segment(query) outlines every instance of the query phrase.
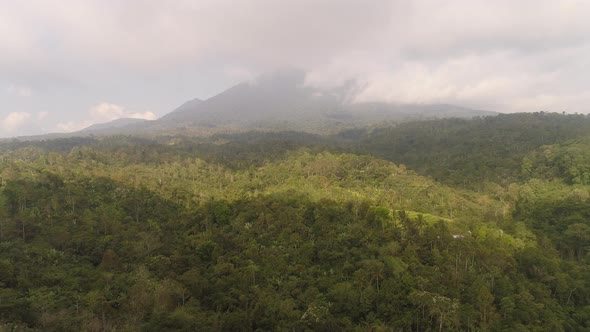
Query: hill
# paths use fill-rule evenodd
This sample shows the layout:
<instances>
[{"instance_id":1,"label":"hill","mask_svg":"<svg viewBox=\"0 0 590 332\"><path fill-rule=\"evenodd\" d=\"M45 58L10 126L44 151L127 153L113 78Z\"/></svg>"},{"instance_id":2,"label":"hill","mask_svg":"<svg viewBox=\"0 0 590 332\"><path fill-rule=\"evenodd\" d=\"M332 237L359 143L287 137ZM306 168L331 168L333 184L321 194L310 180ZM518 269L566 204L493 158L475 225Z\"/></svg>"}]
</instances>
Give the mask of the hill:
<instances>
[{"instance_id":1,"label":"hill","mask_svg":"<svg viewBox=\"0 0 590 332\"><path fill-rule=\"evenodd\" d=\"M88 133L93 134L97 134L106 135L118 133L120 129L125 128L128 130L132 128L140 126L141 124L145 124L148 120L131 118L121 118L105 123L95 124L83 129L75 134L78 135Z\"/></svg>"},{"instance_id":2,"label":"hill","mask_svg":"<svg viewBox=\"0 0 590 332\"><path fill-rule=\"evenodd\" d=\"M420 104L362 103L352 102L356 87L351 83L334 89L321 89L306 84L305 72L297 70L285 70L260 76L255 80L241 83L205 100L195 99L186 102L171 112L156 120L151 121L128 119L121 119L106 123L94 125L77 132L52 134L17 138L21 140L37 140L94 135L131 135L154 138L160 136L209 136L215 134L244 132L253 130L266 131L300 131L318 134L335 134L345 129L360 128L370 125L442 118L470 118L476 116L495 116L495 112L476 110L445 104Z\"/></svg>"},{"instance_id":3,"label":"hill","mask_svg":"<svg viewBox=\"0 0 590 332\"><path fill-rule=\"evenodd\" d=\"M152 139L133 136L87 136L29 142L13 141L0 144L0 329L57 331L146 330L203 330L254 331L258 330L333 331L397 330L584 331L590 327L590 223L589 146L586 116L538 113L505 115L495 117L407 122L388 127L371 127L328 136L302 132L253 132L215 135L207 137L162 136ZM463 176L473 187L455 182ZM473 172L474 165L488 173ZM454 172L444 173L450 164Z\"/></svg>"},{"instance_id":4,"label":"hill","mask_svg":"<svg viewBox=\"0 0 590 332\"><path fill-rule=\"evenodd\" d=\"M448 117L460 117L469 118L475 116L495 115L495 113L468 109L450 105L412 105L377 103L354 103L350 99L354 92L353 87L347 85L329 90L316 88L306 84L304 71L290 70L261 76L256 80L239 84L221 93L202 102L186 104L158 120L154 125L161 128L191 127L207 131L215 128L226 131L231 129L250 130L295 130L317 133L336 132L345 128L358 127L385 121L405 121L409 119L428 119Z\"/></svg>"}]
</instances>

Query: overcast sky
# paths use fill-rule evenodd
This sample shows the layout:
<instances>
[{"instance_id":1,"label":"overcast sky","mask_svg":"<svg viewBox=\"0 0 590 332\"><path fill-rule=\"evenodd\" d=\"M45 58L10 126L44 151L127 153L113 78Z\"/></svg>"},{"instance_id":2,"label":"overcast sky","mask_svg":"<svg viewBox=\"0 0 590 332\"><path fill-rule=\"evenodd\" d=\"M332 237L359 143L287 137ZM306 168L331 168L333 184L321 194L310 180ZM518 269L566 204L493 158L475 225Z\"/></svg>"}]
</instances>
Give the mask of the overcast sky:
<instances>
[{"instance_id":1,"label":"overcast sky","mask_svg":"<svg viewBox=\"0 0 590 332\"><path fill-rule=\"evenodd\" d=\"M156 119L189 99L209 97L238 82L250 79L259 74L287 67L308 70L307 84L330 87L354 78L361 88L354 100L420 103L448 103L502 112L528 111L589 112L590 101L590 0L400 0L379 1L363 0L252 0L196 0L192 1L108 0L0 0L0 136L76 130L93 123L124 117Z\"/></svg>"}]
</instances>

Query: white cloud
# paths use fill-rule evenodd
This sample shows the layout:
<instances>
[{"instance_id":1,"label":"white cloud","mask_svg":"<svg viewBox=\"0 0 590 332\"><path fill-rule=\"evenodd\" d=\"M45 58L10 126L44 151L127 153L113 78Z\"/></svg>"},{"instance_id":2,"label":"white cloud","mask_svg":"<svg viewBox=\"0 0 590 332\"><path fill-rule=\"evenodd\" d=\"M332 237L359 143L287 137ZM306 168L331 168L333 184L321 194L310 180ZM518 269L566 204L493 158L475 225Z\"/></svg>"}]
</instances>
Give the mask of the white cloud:
<instances>
[{"instance_id":1,"label":"white cloud","mask_svg":"<svg viewBox=\"0 0 590 332\"><path fill-rule=\"evenodd\" d=\"M89 112L92 117L93 121L111 121L122 118L130 118L151 120L155 120L157 117L154 113L149 111L143 112L132 112L128 111L125 107L118 105L104 102L99 104L92 107Z\"/></svg>"},{"instance_id":2,"label":"white cloud","mask_svg":"<svg viewBox=\"0 0 590 332\"><path fill-rule=\"evenodd\" d=\"M28 87L11 84L5 89L6 93L20 97L30 97L32 94L32 90Z\"/></svg>"},{"instance_id":3,"label":"white cloud","mask_svg":"<svg viewBox=\"0 0 590 332\"><path fill-rule=\"evenodd\" d=\"M36 119L40 121L45 119L49 114L49 112L45 111L41 111L36 114L37 117L38 118Z\"/></svg>"},{"instance_id":4,"label":"white cloud","mask_svg":"<svg viewBox=\"0 0 590 332\"><path fill-rule=\"evenodd\" d=\"M223 68L224 75L232 80L240 82L247 81L251 81L255 79L257 75L253 71L246 67L242 66L238 66L228 65Z\"/></svg>"},{"instance_id":5,"label":"white cloud","mask_svg":"<svg viewBox=\"0 0 590 332\"><path fill-rule=\"evenodd\" d=\"M152 111L140 112L132 112L128 110L123 106L105 102L92 106L88 111L89 118L78 121L71 121L61 122L56 125L56 129L63 132L72 132L81 130L94 124L107 122L123 118L129 118L151 120L157 119L157 117Z\"/></svg>"},{"instance_id":6,"label":"white cloud","mask_svg":"<svg viewBox=\"0 0 590 332\"><path fill-rule=\"evenodd\" d=\"M84 120L82 121L73 121L61 122L56 125L56 129L61 132L73 132L81 130L94 124L92 121L88 120Z\"/></svg>"},{"instance_id":7,"label":"white cloud","mask_svg":"<svg viewBox=\"0 0 590 332\"><path fill-rule=\"evenodd\" d=\"M0 123L4 131L8 133L12 133L16 131L26 123L31 118L31 114L26 112L12 112L2 119Z\"/></svg>"},{"instance_id":8,"label":"white cloud","mask_svg":"<svg viewBox=\"0 0 590 332\"><path fill-rule=\"evenodd\" d=\"M588 90L580 74L587 72L588 65L587 61L562 61L573 56L590 57L590 47L582 46L524 55L516 51L504 50L479 54L471 54L457 55L429 60L419 59L395 59L388 65L377 62L372 63L359 56L344 57L310 72L306 79L307 84L322 87L341 84L351 79L356 80L357 88L352 100L358 102L368 102L377 101L411 103L448 103L493 110L502 112L552 110L560 111L564 109L587 113L586 103L581 103Z\"/></svg>"},{"instance_id":9,"label":"white cloud","mask_svg":"<svg viewBox=\"0 0 590 332\"><path fill-rule=\"evenodd\" d=\"M590 2L583 0L411 0L301 0L297 1L265 0L238 1L226 0L184 0L169 2L155 0L97 1L64 0L55 2L39 0L3 1L0 13L0 76L15 76L7 80L35 87L35 91L14 89L13 93L24 95L54 89L60 79L67 87L60 91L59 97L79 88L89 100L94 100L115 82L128 82L137 77L159 78L168 74L178 81L151 79L153 91L190 91L199 79L190 76L203 72L206 78L217 72L232 80L251 79L252 74L283 67L301 67L312 71L307 84L330 86L353 79L360 81L358 99L415 102L446 102L501 111L534 111L543 103L581 109L577 104L588 90L590 17ZM108 103L95 110L101 121L132 115L150 118L150 114L131 112ZM151 96L153 100L165 99Z\"/></svg>"},{"instance_id":10,"label":"white cloud","mask_svg":"<svg viewBox=\"0 0 590 332\"><path fill-rule=\"evenodd\" d=\"M0 137L20 135L28 135L45 132L46 120L50 113L46 111L42 111L34 113L26 112L12 112L0 119Z\"/></svg>"},{"instance_id":11,"label":"white cloud","mask_svg":"<svg viewBox=\"0 0 590 332\"><path fill-rule=\"evenodd\" d=\"M374 39L368 37L380 31L390 18L392 5L390 1L322 0L279 1L273 0L256 0L247 2L224 0L181 1L170 3L164 3L154 0L132 0L121 2L63 0L57 3L31 0L4 4L0 19L0 44L5 45L10 52L5 53L4 57L31 59L51 58L56 55L91 61L115 63L132 67L153 68L164 68L172 64L237 55L247 61L278 66L289 64L300 64L302 59L313 59L310 50L317 56L323 57L340 51L348 45L363 44ZM51 43L38 41L50 39Z\"/></svg>"},{"instance_id":12,"label":"white cloud","mask_svg":"<svg viewBox=\"0 0 590 332\"><path fill-rule=\"evenodd\" d=\"M104 102L92 107L89 112L92 117L98 121L102 120L111 121L123 117L125 111L124 107L119 105Z\"/></svg>"},{"instance_id":13,"label":"white cloud","mask_svg":"<svg viewBox=\"0 0 590 332\"><path fill-rule=\"evenodd\" d=\"M139 119L152 120L156 120L157 118L156 114L152 113L154 112L147 111L147 112L140 113L138 112L125 114L125 117L128 118Z\"/></svg>"}]
</instances>

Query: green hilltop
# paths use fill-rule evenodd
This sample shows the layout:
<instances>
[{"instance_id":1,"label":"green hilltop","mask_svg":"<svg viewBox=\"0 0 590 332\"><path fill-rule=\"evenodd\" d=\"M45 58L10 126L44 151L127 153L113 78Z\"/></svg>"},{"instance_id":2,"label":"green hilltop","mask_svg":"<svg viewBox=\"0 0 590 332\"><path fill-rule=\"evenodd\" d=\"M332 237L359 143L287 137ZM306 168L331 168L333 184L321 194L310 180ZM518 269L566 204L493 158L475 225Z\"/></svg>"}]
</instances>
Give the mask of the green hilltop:
<instances>
[{"instance_id":1,"label":"green hilltop","mask_svg":"<svg viewBox=\"0 0 590 332\"><path fill-rule=\"evenodd\" d=\"M23 331L431 331L587 331L590 324L590 117L579 115L537 113L468 119L445 119L386 124L322 135L290 131L229 133L203 137L168 135L149 138L123 135L4 142L0 148L0 330Z\"/></svg>"}]
</instances>

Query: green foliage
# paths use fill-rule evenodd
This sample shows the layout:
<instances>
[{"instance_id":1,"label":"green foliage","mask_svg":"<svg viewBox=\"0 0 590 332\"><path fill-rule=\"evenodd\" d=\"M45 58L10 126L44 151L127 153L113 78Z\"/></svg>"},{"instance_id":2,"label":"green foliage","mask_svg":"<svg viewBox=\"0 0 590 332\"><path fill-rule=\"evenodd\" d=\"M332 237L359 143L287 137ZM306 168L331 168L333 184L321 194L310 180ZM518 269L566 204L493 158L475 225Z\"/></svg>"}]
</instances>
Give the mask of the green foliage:
<instances>
[{"instance_id":1,"label":"green foliage","mask_svg":"<svg viewBox=\"0 0 590 332\"><path fill-rule=\"evenodd\" d=\"M480 119L428 121L322 138L294 133L252 133L202 139L167 137L150 140L128 137L73 139L27 143L11 142L3 146L0 167L0 329L58 331L146 330L229 331L338 331L343 330L408 331L474 330L485 331L582 331L590 329L590 189L586 177L590 147L587 139L566 140L581 134L587 121L585 117L532 114ZM382 159L342 151L370 153L408 164L418 172Z\"/></svg>"},{"instance_id":2,"label":"green foliage","mask_svg":"<svg viewBox=\"0 0 590 332\"><path fill-rule=\"evenodd\" d=\"M503 114L492 117L476 118L471 120L459 119L446 119L427 121L418 121L392 127L350 131L339 136L350 141L354 151L371 154L408 166L423 175L431 176L438 180L454 186L483 190L487 181L506 185L520 180L522 159L533 150L544 145L560 143L574 138L586 136L590 131L590 117L582 115L567 115L540 112L540 113ZM583 171L574 171L573 176L585 179ZM564 160L565 165L570 161Z\"/></svg>"},{"instance_id":3,"label":"green foliage","mask_svg":"<svg viewBox=\"0 0 590 332\"><path fill-rule=\"evenodd\" d=\"M527 168L526 174L532 177L555 178L560 178L564 180L569 184L578 185L590 185L590 138L584 138L565 142L561 144L544 146L538 151L533 152L526 158Z\"/></svg>"}]
</instances>

